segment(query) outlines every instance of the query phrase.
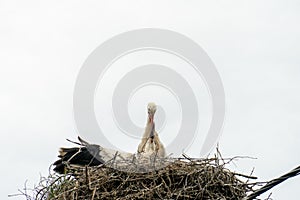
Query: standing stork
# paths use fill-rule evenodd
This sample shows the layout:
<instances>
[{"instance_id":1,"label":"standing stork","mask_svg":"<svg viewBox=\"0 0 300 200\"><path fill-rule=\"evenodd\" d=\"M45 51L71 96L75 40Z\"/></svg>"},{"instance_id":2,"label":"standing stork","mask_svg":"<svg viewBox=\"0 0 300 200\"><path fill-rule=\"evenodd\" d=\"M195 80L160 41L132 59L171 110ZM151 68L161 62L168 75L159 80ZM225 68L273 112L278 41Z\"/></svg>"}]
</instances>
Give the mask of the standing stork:
<instances>
[{"instance_id":1,"label":"standing stork","mask_svg":"<svg viewBox=\"0 0 300 200\"><path fill-rule=\"evenodd\" d=\"M144 155L155 155L159 157L165 157L166 155L164 146L161 142L159 138L158 134L155 129L154 116L157 109L157 107L154 102L150 102L147 107L148 115L147 123L145 129L141 142L138 147L138 153Z\"/></svg>"}]
</instances>

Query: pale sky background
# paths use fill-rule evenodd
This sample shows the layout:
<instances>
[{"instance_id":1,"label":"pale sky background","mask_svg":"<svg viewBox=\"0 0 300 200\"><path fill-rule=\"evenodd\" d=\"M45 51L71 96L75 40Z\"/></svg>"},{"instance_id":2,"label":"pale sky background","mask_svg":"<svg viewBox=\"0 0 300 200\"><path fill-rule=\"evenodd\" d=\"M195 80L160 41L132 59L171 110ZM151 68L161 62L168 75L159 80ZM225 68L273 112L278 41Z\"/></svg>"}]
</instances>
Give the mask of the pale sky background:
<instances>
[{"instance_id":1,"label":"pale sky background","mask_svg":"<svg viewBox=\"0 0 300 200\"><path fill-rule=\"evenodd\" d=\"M28 180L27 186L31 187L38 182L40 174L47 175L49 166L56 158L58 148L63 145L69 145L64 138L76 139L77 134L73 116L72 99L74 84L81 65L90 53L100 44L113 36L129 30L149 27L169 29L184 34L202 46L216 65L224 84L226 97L226 119L224 129L219 144L224 157L241 156L256 156L256 160L243 159L236 161L232 169L248 174L255 167L254 174L262 180L270 180L300 165L300 55L300 2L295 0L277 1L273 0L257 1L228 0L196 1L153 0L110 1L32 1L0 0L0 95L1 171L0 199L7 199L7 194L14 194ZM274 199L299 199L300 176L282 183L272 190ZM19 197L10 199L25 199Z\"/></svg>"}]
</instances>

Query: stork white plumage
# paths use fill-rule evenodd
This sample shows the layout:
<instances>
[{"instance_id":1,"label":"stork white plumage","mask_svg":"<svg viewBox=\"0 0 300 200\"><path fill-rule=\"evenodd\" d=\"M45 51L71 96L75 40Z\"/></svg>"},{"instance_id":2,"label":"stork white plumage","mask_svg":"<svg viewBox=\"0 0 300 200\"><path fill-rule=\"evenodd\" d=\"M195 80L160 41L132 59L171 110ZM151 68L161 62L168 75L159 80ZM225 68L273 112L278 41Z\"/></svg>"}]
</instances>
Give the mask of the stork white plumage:
<instances>
[{"instance_id":1,"label":"stork white plumage","mask_svg":"<svg viewBox=\"0 0 300 200\"><path fill-rule=\"evenodd\" d=\"M148 157L153 157L153 156L162 158L165 157L165 149L159 139L157 132L155 131L154 116L156 109L156 105L153 103L149 103L147 108L148 110L148 117L146 126L144 134L140 144L138 147L138 155L126 152L117 151L112 149L105 148L99 145L89 143L78 137L79 142L81 143L73 142L81 147L67 148L60 148L59 153L59 159L54 164L54 171L61 173L65 173L66 166L95 166L103 164L108 165L115 165L113 166L120 169L127 164L135 160L140 161L138 163L150 165L144 168L151 167L151 163L147 163Z\"/></svg>"},{"instance_id":2,"label":"stork white plumage","mask_svg":"<svg viewBox=\"0 0 300 200\"><path fill-rule=\"evenodd\" d=\"M157 109L157 106L152 102L148 104L147 109L148 113L148 117L146 126L141 142L138 147L138 153L145 155L155 155L161 157L165 157L166 155L165 149L159 138L158 134L155 129L154 116Z\"/></svg>"}]
</instances>

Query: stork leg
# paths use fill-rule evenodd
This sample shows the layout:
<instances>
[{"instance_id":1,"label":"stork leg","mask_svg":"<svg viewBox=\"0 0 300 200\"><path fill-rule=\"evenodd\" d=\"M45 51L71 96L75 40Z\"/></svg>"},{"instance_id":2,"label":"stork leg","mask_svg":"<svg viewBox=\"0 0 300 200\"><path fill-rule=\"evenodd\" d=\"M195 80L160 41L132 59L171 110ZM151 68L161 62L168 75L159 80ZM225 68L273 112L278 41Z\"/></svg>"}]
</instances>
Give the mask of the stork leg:
<instances>
[{"instance_id":1,"label":"stork leg","mask_svg":"<svg viewBox=\"0 0 300 200\"><path fill-rule=\"evenodd\" d=\"M138 153L141 153L145 151L145 148L148 138L143 137L141 142L138 147Z\"/></svg>"},{"instance_id":2,"label":"stork leg","mask_svg":"<svg viewBox=\"0 0 300 200\"><path fill-rule=\"evenodd\" d=\"M155 151L157 152L158 151L160 147L160 142L157 134L156 132L153 138L153 141L155 145Z\"/></svg>"}]
</instances>

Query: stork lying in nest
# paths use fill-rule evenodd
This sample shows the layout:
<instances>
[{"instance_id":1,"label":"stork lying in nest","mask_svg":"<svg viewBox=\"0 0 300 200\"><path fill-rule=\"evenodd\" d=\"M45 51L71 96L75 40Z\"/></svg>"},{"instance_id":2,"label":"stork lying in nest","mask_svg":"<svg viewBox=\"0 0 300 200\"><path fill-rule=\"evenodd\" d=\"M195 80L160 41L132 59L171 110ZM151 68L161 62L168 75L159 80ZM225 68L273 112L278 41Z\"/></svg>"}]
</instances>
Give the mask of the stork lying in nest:
<instances>
[{"instance_id":1,"label":"stork lying in nest","mask_svg":"<svg viewBox=\"0 0 300 200\"><path fill-rule=\"evenodd\" d=\"M138 147L137 153L130 153L118 151L111 149L105 148L99 145L95 144L90 144L81 138L77 137L80 143L69 141L78 145L80 147L66 148L60 148L59 153L59 159L54 164L54 171L62 174L66 172L66 167L71 166L95 166L112 164L116 167L123 167L130 162L138 160L143 161L143 165L148 158L164 158L166 154L165 149L159 138L158 134L155 129L154 116L157 108L155 103L149 103L147 109L148 113L148 117L147 122L143 136L140 143Z\"/></svg>"}]
</instances>

